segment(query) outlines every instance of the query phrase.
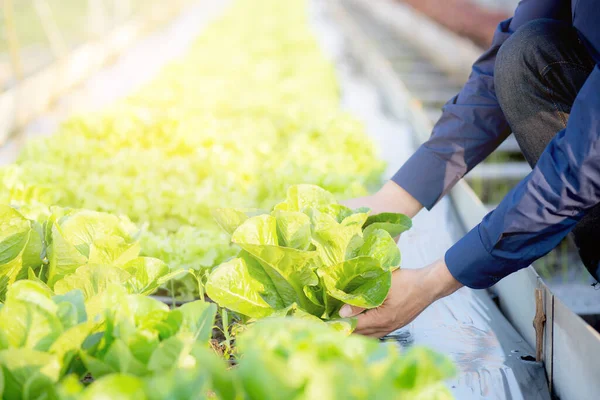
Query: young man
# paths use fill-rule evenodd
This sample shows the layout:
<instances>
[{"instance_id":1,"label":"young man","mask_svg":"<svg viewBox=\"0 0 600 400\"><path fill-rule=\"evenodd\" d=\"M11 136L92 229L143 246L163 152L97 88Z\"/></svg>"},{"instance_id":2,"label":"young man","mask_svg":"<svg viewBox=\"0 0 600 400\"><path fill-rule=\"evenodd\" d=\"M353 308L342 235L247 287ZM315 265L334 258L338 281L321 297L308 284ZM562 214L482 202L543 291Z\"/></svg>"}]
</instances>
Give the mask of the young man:
<instances>
[{"instance_id":1,"label":"young man","mask_svg":"<svg viewBox=\"0 0 600 400\"><path fill-rule=\"evenodd\" d=\"M392 211L414 216L424 207L430 209L463 176L492 152L512 131L533 171L509 193L495 210L447 252L443 259L421 269L402 269L395 272L389 296L382 306L359 315L357 333L381 337L411 321L434 301L452 293L463 285L475 288L487 288L506 276L528 265L554 248L571 231L584 265L597 280L600 275L600 52L600 2L592 0L522 0L512 18L499 24L491 47L473 65L472 74L461 92L447 103L432 135L381 190L372 196L349 201L349 206L369 206L375 212ZM362 310L346 305L340 313L346 316L359 314Z\"/></svg>"}]
</instances>

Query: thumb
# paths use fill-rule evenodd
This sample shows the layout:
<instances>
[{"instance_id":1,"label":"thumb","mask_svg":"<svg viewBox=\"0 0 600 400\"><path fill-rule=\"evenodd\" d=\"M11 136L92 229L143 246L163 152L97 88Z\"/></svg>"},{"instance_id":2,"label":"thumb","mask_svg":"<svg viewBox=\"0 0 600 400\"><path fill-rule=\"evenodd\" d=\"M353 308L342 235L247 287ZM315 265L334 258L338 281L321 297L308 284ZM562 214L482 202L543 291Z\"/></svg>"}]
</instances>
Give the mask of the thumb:
<instances>
[{"instance_id":1,"label":"thumb","mask_svg":"<svg viewBox=\"0 0 600 400\"><path fill-rule=\"evenodd\" d=\"M353 306L346 304L340 309L339 313L340 317L345 318L355 316L359 314L366 309L362 308Z\"/></svg>"}]
</instances>

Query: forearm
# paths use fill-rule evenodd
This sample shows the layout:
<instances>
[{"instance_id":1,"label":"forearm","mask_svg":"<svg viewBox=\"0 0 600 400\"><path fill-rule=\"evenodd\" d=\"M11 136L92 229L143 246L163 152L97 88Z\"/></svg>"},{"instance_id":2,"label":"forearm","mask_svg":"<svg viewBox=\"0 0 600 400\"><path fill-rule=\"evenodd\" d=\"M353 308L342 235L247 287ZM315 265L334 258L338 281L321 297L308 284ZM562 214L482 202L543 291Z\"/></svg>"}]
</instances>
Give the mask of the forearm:
<instances>
[{"instance_id":1,"label":"forearm","mask_svg":"<svg viewBox=\"0 0 600 400\"><path fill-rule=\"evenodd\" d=\"M393 176L392 180L407 191L427 209L431 209L467 173L490 154L511 132L495 95L494 80L494 70L496 54L501 45L511 34L511 20L506 20L499 25L495 35L493 45L474 63L472 73L460 92L444 105L442 115L433 128L430 138L418 148L415 152Z\"/></svg>"},{"instance_id":2,"label":"forearm","mask_svg":"<svg viewBox=\"0 0 600 400\"><path fill-rule=\"evenodd\" d=\"M404 214L412 219L423 207L413 196L401 187L392 181L387 181L379 191L372 195L364 197L347 200L342 203L346 206L352 208L366 207L370 208L373 214L377 214L387 212Z\"/></svg>"},{"instance_id":3,"label":"forearm","mask_svg":"<svg viewBox=\"0 0 600 400\"><path fill-rule=\"evenodd\" d=\"M525 267L555 248L590 209L600 203L600 120L596 111L600 108L600 67L596 66L579 93L572 108L567 128L559 132L546 148L532 172L507 195L495 210L486 216L480 224L471 231L447 252L445 260L453 276L467 286L475 288L487 288L504 277Z\"/></svg>"},{"instance_id":4,"label":"forearm","mask_svg":"<svg viewBox=\"0 0 600 400\"><path fill-rule=\"evenodd\" d=\"M463 286L460 282L456 280L450 272L443 259L440 259L423 269L423 276L422 280L423 284L423 292L429 296L429 303L433 303L433 302L451 294Z\"/></svg>"},{"instance_id":5,"label":"forearm","mask_svg":"<svg viewBox=\"0 0 600 400\"><path fill-rule=\"evenodd\" d=\"M540 18L548 18L562 20L570 20L570 10L567 2L556 0L525 0L520 3L513 18L502 22L497 27L491 47L474 63L471 75L459 94L445 104L441 118L434 127L430 139L421 146L417 150L398 171L392 179L406 190L426 208L431 209L461 178L490 154L510 133L510 129L496 97L494 74L496 55L502 45L516 29L530 21Z\"/></svg>"},{"instance_id":6,"label":"forearm","mask_svg":"<svg viewBox=\"0 0 600 400\"><path fill-rule=\"evenodd\" d=\"M423 208L423 205L408 192L403 188L394 182L390 180L383 186L377 194L381 203L386 205L386 208L389 208L388 212L395 212L404 214L412 218Z\"/></svg>"}]
</instances>

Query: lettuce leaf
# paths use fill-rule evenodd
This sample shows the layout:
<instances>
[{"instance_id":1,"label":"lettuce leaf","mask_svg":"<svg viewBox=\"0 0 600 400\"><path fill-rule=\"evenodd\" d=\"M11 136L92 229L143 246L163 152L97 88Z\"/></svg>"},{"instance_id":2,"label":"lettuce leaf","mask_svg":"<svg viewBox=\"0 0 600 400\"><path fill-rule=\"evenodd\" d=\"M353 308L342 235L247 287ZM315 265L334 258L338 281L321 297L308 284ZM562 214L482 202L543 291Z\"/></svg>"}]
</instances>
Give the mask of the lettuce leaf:
<instances>
[{"instance_id":1,"label":"lettuce leaf","mask_svg":"<svg viewBox=\"0 0 600 400\"><path fill-rule=\"evenodd\" d=\"M25 348L46 351L63 331L64 327L58 312L60 307L52 298L53 293L41 284L33 281L23 280L14 283L8 291L4 305L0 310L0 329L7 341L8 346L18 348Z\"/></svg>"},{"instance_id":2,"label":"lettuce leaf","mask_svg":"<svg viewBox=\"0 0 600 400\"><path fill-rule=\"evenodd\" d=\"M393 238L408 230L412 227L412 222L410 218L402 214L388 213L380 213L380 214L369 216L365 224L365 228L370 229L368 230L381 229L386 230Z\"/></svg>"},{"instance_id":3,"label":"lettuce leaf","mask_svg":"<svg viewBox=\"0 0 600 400\"><path fill-rule=\"evenodd\" d=\"M46 238L48 245L48 253L49 263L47 277L49 286L53 287L55 283L67 275L73 273L80 267L87 264L105 264L117 266L121 266L134 259L138 256L140 249L136 236L138 232L136 226L126 219L109 214L83 210L75 210L55 209L48 222Z\"/></svg>"},{"instance_id":4,"label":"lettuce leaf","mask_svg":"<svg viewBox=\"0 0 600 400\"><path fill-rule=\"evenodd\" d=\"M43 250L42 238L38 230L35 228L34 223L26 218L16 210L8 206L0 205L0 300L4 299L7 287L19 279L23 279L27 276L29 268L35 271L41 267L42 263L42 259L41 254Z\"/></svg>"},{"instance_id":5,"label":"lettuce leaf","mask_svg":"<svg viewBox=\"0 0 600 400\"><path fill-rule=\"evenodd\" d=\"M60 371L60 363L56 356L45 352L27 348L13 348L0 351L0 367L2 372L4 385L3 398L10 399L38 399L52 390L58 380Z\"/></svg>"},{"instance_id":6,"label":"lettuce leaf","mask_svg":"<svg viewBox=\"0 0 600 400\"><path fill-rule=\"evenodd\" d=\"M234 259L221 265L212 272L207 281L206 287L207 295L221 306L254 318L261 318L272 314L274 310L281 309L287 306L281 297L275 284L258 262L248 255L242 254L242 257Z\"/></svg>"},{"instance_id":7,"label":"lettuce leaf","mask_svg":"<svg viewBox=\"0 0 600 400\"><path fill-rule=\"evenodd\" d=\"M325 300L326 310L323 318L330 318L335 316L344 303L363 308L374 308L382 304L386 297L391 286L391 271L383 268L378 260L374 258L361 256L335 265L321 268L317 271L324 285L326 294Z\"/></svg>"}]
</instances>

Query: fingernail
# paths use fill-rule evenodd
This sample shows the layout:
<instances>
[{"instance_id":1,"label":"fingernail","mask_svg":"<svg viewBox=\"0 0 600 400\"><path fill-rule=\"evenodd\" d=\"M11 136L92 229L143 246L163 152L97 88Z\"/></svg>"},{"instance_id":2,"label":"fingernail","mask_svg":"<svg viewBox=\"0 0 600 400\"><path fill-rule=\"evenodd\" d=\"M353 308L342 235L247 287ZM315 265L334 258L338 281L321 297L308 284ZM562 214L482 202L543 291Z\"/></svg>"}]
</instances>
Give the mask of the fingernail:
<instances>
[{"instance_id":1,"label":"fingernail","mask_svg":"<svg viewBox=\"0 0 600 400\"><path fill-rule=\"evenodd\" d=\"M350 306L349 305L345 305L340 309L339 313L340 317L345 318L351 316L352 312L352 310Z\"/></svg>"}]
</instances>

